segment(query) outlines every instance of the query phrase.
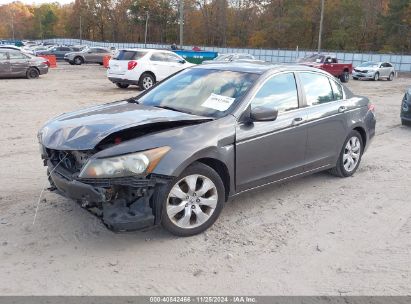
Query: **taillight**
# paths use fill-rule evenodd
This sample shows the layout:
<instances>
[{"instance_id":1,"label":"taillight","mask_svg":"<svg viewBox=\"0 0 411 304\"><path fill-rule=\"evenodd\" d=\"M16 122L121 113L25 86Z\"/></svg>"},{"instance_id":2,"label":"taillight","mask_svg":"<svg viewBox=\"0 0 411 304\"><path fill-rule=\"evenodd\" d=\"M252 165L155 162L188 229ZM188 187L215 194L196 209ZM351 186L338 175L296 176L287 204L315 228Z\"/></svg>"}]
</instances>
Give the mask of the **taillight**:
<instances>
[{"instance_id":1,"label":"taillight","mask_svg":"<svg viewBox=\"0 0 411 304\"><path fill-rule=\"evenodd\" d=\"M375 112L375 105L372 103L368 103L368 110L372 112Z\"/></svg>"},{"instance_id":2,"label":"taillight","mask_svg":"<svg viewBox=\"0 0 411 304\"><path fill-rule=\"evenodd\" d=\"M129 61L128 64L128 70L130 70L134 69L137 65L137 61Z\"/></svg>"}]
</instances>

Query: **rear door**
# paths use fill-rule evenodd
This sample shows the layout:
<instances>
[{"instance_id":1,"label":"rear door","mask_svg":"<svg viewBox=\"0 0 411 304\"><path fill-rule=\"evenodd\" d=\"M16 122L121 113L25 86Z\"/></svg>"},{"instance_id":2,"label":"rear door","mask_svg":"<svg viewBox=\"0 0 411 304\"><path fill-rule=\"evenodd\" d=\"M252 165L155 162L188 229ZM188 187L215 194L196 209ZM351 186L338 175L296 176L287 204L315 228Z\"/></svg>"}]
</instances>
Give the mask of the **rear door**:
<instances>
[{"instance_id":1,"label":"rear door","mask_svg":"<svg viewBox=\"0 0 411 304\"><path fill-rule=\"evenodd\" d=\"M5 51L1 51L0 49L0 76L5 77L10 76L11 71L10 68L10 64L8 56L8 53Z\"/></svg>"},{"instance_id":2,"label":"rear door","mask_svg":"<svg viewBox=\"0 0 411 304\"><path fill-rule=\"evenodd\" d=\"M306 119L306 109L299 107L299 96L293 72L274 75L264 82L251 101L250 108L261 106L277 109L279 113L277 119L273 121L245 122L239 122L236 128L236 177L237 191L243 191L257 186L286 178L303 172L307 133L304 123Z\"/></svg>"},{"instance_id":3,"label":"rear door","mask_svg":"<svg viewBox=\"0 0 411 304\"><path fill-rule=\"evenodd\" d=\"M27 73L26 72L29 67L29 57L19 51L10 51L9 54L10 63L11 75L14 76L23 76Z\"/></svg>"},{"instance_id":4,"label":"rear door","mask_svg":"<svg viewBox=\"0 0 411 304\"><path fill-rule=\"evenodd\" d=\"M155 52L151 55L150 60L150 64L158 82L165 78L170 74L170 66L169 66L167 53L163 52Z\"/></svg>"},{"instance_id":5,"label":"rear door","mask_svg":"<svg viewBox=\"0 0 411 304\"><path fill-rule=\"evenodd\" d=\"M299 72L298 77L303 91L306 108L308 112L306 125L307 129L307 146L305 159L307 164L304 170L307 171L312 170L335 163L339 154L347 133L347 120L346 115L347 106L345 102L342 87L337 81L323 74L312 72Z\"/></svg>"}]
</instances>

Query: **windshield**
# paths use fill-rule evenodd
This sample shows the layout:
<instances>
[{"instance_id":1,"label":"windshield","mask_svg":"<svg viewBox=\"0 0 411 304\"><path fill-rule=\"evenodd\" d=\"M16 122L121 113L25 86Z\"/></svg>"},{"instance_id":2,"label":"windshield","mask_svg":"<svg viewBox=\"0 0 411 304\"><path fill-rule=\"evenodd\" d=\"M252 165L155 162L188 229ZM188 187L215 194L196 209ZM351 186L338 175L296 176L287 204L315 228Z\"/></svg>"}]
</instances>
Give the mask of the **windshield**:
<instances>
[{"instance_id":1,"label":"windshield","mask_svg":"<svg viewBox=\"0 0 411 304\"><path fill-rule=\"evenodd\" d=\"M230 54L226 54L222 55L218 55L214 60L215 61L229 61L231 59L232 55Z\"/></svg>"},{"instance_id":2,"label":"windshield","mask_svg":"<svg viewBox=\"0 0 411 304\"><path fill-rule=\"evenodd\" d=\"M315 55L311 55L298 60L298 62L313 62L322 63L324 60L325 56L323 55L313 54Z\"/></svg>"},{"instance_id":3,"label":"windshield","mask_svg":"<svg viewBox=\"0 0 411 304\"><path fill-rule=\"evenodd\" d=\"M195 115L218 118L227 115L236 105L239 99L247 92L258 77L258 74L208 69L193 68L185 70L179 73L155 87L150 91L138 100L141 104L157 107L166 108Z\"/></svg>"},{"instance_id":4,"label":"windshield","mask_svg":"<svg viewBox=\"0 0 411 304\"><path fill-rule=\"evenodd\" d=\"M363 63L357 66L360 67L377 67L378 65L378 63L374 62L367 62Z\"/></svg>"}]
</instances>

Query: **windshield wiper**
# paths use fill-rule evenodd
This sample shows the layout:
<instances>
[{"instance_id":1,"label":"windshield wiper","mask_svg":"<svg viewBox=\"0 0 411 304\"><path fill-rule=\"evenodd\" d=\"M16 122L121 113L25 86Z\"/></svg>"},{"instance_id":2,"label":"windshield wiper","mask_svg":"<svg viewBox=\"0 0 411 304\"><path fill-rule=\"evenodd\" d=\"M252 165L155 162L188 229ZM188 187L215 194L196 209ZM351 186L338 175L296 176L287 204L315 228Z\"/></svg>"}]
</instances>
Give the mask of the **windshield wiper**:
<instances>
[{"instance_id":1,"label":"windshield wiper","mask_svg":"<svg viewBox=\"0 0 411 304\"><path fill-rule=\"evenodd\" d=\"M126 99L128 101L126 102L133 103L139 104L141 102L138 101L138 97L133 97Z\"/></svg>"},{"instance_id":2,"label":"windshield wiper","mask_svg":"<svg viewBox=\"0 0 411 304\"><path fill-rule=\"evenodd\" d=\"M184 112L182 111L177 109L169 106L162 106L158 105L153 107L165 109L178 112Z\"/></svg>"}]
</instances>

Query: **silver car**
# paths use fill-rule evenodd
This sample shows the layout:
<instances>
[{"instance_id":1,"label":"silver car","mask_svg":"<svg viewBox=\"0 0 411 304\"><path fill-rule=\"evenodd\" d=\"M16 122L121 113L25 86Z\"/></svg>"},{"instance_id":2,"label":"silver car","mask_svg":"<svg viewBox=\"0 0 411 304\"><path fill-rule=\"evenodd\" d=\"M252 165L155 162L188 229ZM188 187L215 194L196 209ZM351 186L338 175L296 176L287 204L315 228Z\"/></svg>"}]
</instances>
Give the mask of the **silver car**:
<instances>
[{"instance_id":1,"label":"silver car","mask_svg":"<svg viewBox=\"0 0 411 304\"><path fill-rule=\"evenodd\" d=\"M0 77L4 78L9 77L25 77L29 79L37 78L41 75L48 73L49 68L47 59L30 55L17 50L9 49L0 49Z\"/></svg>"},{"instance_id":2,"label":"silver car","mask_svg":"<svg viewBox=\"0 0 411 304\"><path fill-rule=\"evenodd\" d=\"M369 79L377 81L382 78L392 81L395 75L395 70L392 64L387 62L364 62L353 69L352 76L354 80L363 79Z\"/></svg>"},{"instance_id":3,"label":"silver car","mask_svg":"<svg viewBox=\"0 0 411 304\"><path fill-rule=\"evenodd\" d=\"M68 62L73 65L80 65L86 63L98 63L102 65L103 64L103 60L105 56L112 56L112 55L111 51L105 48L99 47L93 47L91 48L87 48L81 51L77 52L71 52L64 55L64 60Z\"/></svg>"}]
</instances>

